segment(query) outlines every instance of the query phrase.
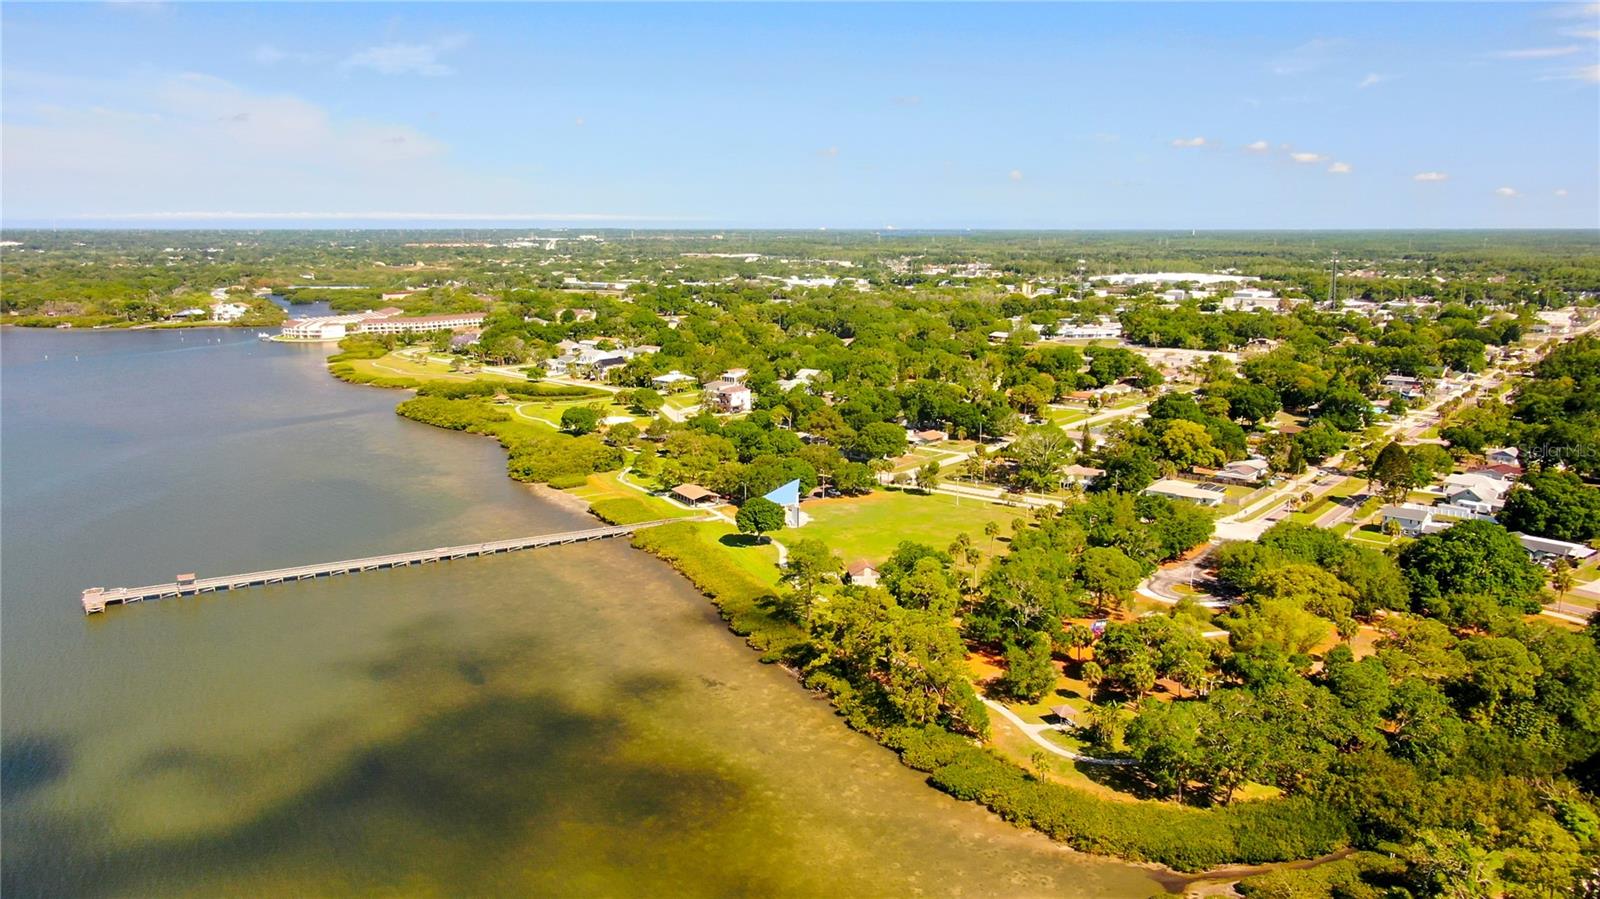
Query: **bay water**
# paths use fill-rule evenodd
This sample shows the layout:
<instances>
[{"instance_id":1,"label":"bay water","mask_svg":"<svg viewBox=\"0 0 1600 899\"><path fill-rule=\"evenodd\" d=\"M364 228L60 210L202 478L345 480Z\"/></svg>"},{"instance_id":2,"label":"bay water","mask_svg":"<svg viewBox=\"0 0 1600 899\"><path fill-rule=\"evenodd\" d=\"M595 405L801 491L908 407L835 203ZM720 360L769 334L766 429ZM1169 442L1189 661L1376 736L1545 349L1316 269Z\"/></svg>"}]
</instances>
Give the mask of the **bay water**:
<instances>
[{"instance_id":1,"label":"bay water","mask_svg":"<svg viewBox=\"0 0 1600 899\"><path fill-rule=\"evenodd\" d=\"M238 329L89 333L0 329L0 828L0 890L7 896L593 895L598 896L1147 896L1159 888L1147 869L1075 853L935 791L870 740L851 731L781 668L761 665L695 590L665 565L617 540L120 607L86 618L77 601L83 587L163 583L182 571L208 576L584 527L595 522L508 479L495 442L405 421L392 412L403 394L339 383L326 374L323 347L265 343Z\"/></svg>"}]
</instances>

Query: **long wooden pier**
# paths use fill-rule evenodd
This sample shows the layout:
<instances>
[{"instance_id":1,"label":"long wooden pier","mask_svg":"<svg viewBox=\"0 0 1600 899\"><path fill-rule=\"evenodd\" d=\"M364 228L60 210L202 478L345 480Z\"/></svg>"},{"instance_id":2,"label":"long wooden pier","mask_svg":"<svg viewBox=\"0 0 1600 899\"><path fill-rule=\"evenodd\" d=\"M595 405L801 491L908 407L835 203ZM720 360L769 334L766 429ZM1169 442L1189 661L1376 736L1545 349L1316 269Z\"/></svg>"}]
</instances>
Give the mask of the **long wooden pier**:
<instances>
[{"instance_id":1,"label":"long wooden pier","mask_svg":"<svg viewBox=\"0 0 1600 899\"><path fill-rule=\"evenodd\" d=\"M82 603L85 614L103 612L107 606L170 597L198 594L414 565L604 539L632 534L635 530L685 519L662 519L641 523L602 527L457 546L445 547L218 577L198 578L192 575L180 575L174 582L140 587L93 587L82 591Z\"/></svg>"}]
</instances>

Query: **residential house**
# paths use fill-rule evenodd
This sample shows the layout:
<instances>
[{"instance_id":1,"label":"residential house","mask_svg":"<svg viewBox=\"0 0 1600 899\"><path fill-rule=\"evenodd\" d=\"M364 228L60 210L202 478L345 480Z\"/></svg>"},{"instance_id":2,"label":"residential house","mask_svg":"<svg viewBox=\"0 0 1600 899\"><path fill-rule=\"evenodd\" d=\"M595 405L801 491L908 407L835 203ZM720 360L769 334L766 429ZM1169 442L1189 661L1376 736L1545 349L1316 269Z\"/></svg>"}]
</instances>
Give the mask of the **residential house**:
<instances>
[{"instance_id":1,"label":"residential house","mask_svg":"<svg viewBox=\"0 0 1600 899\"><path fill-rule=\"evenodd\" d=\"M1485 515L1494 515L1504 506L1505 496L1511 485L1506 481L1482 474L1458 473L1446 476L1443 487L1445 496L1449 503Z\"/></svg>"},{"instance_id":2,"label":"residential house","mask_svg":"<svg viewBox=\"0 0 1600 899\"><path fill-rule=\"evenodd\" d=\"M1515 536L1534 561L1546 565L1550 565L1564 558L1574 564L1582 562L1595 554L1596 550L1586 545L1516 533Z\"/></svg>"},{"instance_id":3,"label":"residential house","mask_svg":"<svg viewBox=\"0 0 1600 899\"><path fill-rule=\"evenodd\" d=\"M1247 459L1230 462L1214 475L1219 479L1246 484L1256 484L1267 478L1270 471L1270 464L1265 458L1253 457Z\"/></svg>"},{"instance_id":4,"label":"residential house","mask_svg":"<svg viewBox=\"0 0 1600 899\"><path fill-rule=\"evenodd\" d=\"M1202 484L1171 478L1164 478L1144 489L1143 493L1191 502L1208 507L1217 507L1221 504L1225 496L1224 488L1211 484Z\"/></svg>"},{"instance_id":5,"label":"residential house","mask_svg":"<svg viewBox=\"0 0 1600 899\"><path fill-rule=\"evenodd\" d=\"M1501 465L1520 466L1520 450L1516 447L1503 447L1486 450L1485 459L1492 465Z\"/></svg>"},{"instance_id":6,"label":"residential house","mask_svg":"<svg viewBox=\"0 0 1600 899\"><path fill-rule=\"evenodd\" d=\"M1416 537L1441 531L1453 524L1455 519L1443 519L1434 507L1411 503L1385 506L1380 513L1381 521L1386 528L1392 523L1396 524L1401 534L1408 537Z\"/></svg>"},{"instance_id":7,"label":"residential house","mask_svg":"<svg viewBox=\"0 0 1600 899\"><path fill-rule=\"evenodd\" d=\"M250 310L248 304L229 302L220 302L211 305L211 317L214 321L223 322L234 322L241 318Z\"/></svg>"},{"instance_id":8,"label":"residential house","mask_svg":"<svg viewBox=\"0 0 1600 899\"><path fill-rule=\"evenodd\" d=\"M1389 374L1382 379L1382 385L1388 391L1396 393L1408 400L1421 399L1425 394L1422 381L1418 378L1397 374Z\"/></svg>"},{"instance_id":9,"label":"residential house","mask_svg":"<svg viewBox=\"0 0 1600 899\"><path fill-rule=\"evenodd\" d=\"M1060 470L1064 483L1071 484L1077 484L1087 487L1092 484L1095 479L1104 474L1104 470L1097 468L1075 464L1071 464Z\"/></svg>"},{"instance_id":10,"label":"residential house","mask_svg":"<svg viewBox=\"0 0 1600 899\"><path fill-rule=\"evenodd\" d=\"M879 583L879 571L873 564L865 560L858 560L849 564L846 569L847 582L851 584L866 587L876 587Z\"/></svg>"},{"instance_id":11,"label":"residential house","mask_svg":"<svg viewBox=\"0 0 1600 899\"><path fill-rule=\"evenodd\" d=\"M665 391L674 390L683 385L693 383L695 378L675 369L663 375L656 376L651 379L656 388Z\"/></svg>"},{"instance_id":12,"label":"residential house","mask_svg":"<svg viewBox=\"0 0 1600 899\"><path fill-rule=\"evenodd\" d=\"M792 378L781 379L776 382L780 391L787 392L799 386L809 386L816 377L822 373L819 369L803 368L796 371Z\"/></svg>"},{"instance_id":13,"label":"residential house","mask_svg":"<svg viewBox=\"0 0 1600 899\"><path fill-rule=\"evenodd\" d=\"M751 411L753 405L753 395L748 387L735 381L721 379L705 385L703 400L704 404L716 412L734 414Z\"/></svg>"}]
</instances>

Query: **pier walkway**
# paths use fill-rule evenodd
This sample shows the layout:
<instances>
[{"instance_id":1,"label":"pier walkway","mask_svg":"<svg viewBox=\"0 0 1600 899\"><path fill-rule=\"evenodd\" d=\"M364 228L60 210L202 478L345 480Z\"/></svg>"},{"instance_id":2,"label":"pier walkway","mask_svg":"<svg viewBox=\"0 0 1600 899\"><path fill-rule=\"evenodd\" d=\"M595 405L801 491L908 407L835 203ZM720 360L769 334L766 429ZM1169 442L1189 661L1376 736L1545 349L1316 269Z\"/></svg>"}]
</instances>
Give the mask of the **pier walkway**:
<instances>
[{"instance_id":1,"label":"pier walkway","mask_svg":"<svg viewBox=\"0 0 1600 899\"><path fill-rule=\"evenodd\" d=\"M92 587L81 592L84 614L103 612L107 606L170 597L198 594L376 570L597 540L632 534L636 530L686 519L679 518L538 535L534 536L400 553L218 577L197 578L193 575L181 575L173 582L141 587Z\"/></svg>"}]
</instances>

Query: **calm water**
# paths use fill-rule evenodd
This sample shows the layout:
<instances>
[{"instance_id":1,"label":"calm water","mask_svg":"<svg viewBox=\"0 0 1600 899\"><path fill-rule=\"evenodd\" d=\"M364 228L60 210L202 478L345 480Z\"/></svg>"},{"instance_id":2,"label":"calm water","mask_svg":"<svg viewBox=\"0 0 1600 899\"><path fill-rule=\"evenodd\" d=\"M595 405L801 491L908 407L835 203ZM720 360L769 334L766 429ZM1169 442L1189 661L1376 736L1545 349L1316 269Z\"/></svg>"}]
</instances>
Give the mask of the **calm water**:
<instances>
[{"instance_id":1,"label":"calm water","mask_svg":"<svg viewBox=\"0 0 1600 899\"><path fill-rule=\"evenodd\" d=\"M1074 854L934 791L729 635L702 598L663 565L617 541L132 606L86 620L76 602L83 586L163 582L182 570L216 574L581 526L591 520L542 501L503 476L503 455L493 442L406 422L392 413L398 394L333 382L316 348L264 344L239 331L80 333L7 330L0 337L3 544L0 619L4 806L3 894L11 897L91 895L909 895L1149 896L1156 884L1142 869Z\"/></svg>"}]
</instances>

